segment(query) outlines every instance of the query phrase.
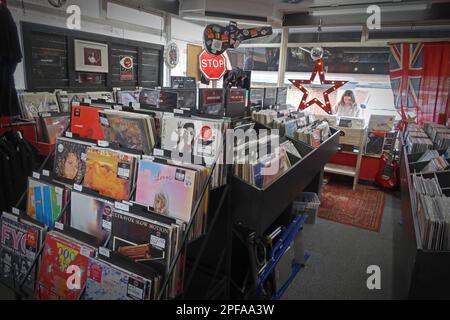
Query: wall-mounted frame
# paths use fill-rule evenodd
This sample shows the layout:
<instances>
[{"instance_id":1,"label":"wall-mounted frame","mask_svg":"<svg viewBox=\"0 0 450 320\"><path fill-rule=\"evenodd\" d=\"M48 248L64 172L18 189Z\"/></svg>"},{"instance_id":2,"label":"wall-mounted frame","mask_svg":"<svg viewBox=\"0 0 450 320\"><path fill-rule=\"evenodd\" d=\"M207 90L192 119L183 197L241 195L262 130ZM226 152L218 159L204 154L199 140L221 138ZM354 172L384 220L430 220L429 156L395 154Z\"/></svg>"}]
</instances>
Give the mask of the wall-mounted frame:
<instances>
[{"instance_id":1,"label":"wall-mounted frame","mask_svg":"<svg viewBox=\"0 0 450 320\"><path fill-rule=\"evenodd\" d=\"M75 92L92 91L110 91L117 86L123 89L133 89L137 87L144 87L151 88L162 86L163 82L164 46L155 44L112 37L91 33L26 22L21 22L24 58L24 63L26 86L26 91L52 91L56 89L63 89ZM75 40L79 40L107 46L108 72L76 71ZM120 76L120 57L126 55L133 58L133 76L126 80L122 80Z\"/></svg>"},{"instance_id":2,"label":"wall-mounted frame","mask_svg":"<svg viewBox=\"0 0 450 320\"><path fill-rule=\"evenodd\" d=\"M108 73L108 45L106 44L80 40L74 40L75 60L75 71L93 72L104 73Z\"/></svg>"}]
</instances>

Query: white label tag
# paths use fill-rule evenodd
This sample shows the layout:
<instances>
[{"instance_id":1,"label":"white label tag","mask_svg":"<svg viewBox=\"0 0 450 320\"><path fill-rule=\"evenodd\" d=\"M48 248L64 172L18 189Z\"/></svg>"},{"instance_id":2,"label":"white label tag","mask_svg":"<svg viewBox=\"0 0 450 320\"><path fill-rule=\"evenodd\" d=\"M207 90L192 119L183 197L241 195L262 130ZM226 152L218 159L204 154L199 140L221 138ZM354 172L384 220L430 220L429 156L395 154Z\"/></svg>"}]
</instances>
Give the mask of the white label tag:
<instances>
[{"instance_id":1,"label":"white label tag","mask_svg":"<svg viewBox=\"0 0 450 320\"><path fill-rule=\"evenodd\" d=\"M33 172L32 176L34 177L32 178L39 179L40 179L40 174L36 172Z\"/></svg>"},{"instance_id":2,"label":"white label tag","mask_svg":"<svg viewBox=\"0 0 450 320\"><path fill-rule=\"evenodd\" d=\"M14 207L13 209L12 207L12 213L16 215L20 215L20 210L19 209Z\"/></svg>"},{"instance_id":3,"label":"white label tag","mask_svg":"<svg viewBox=\"0 0 450 320\"><path fill-rule=\"evenodd\" d=\"M76 184L74 184L74 189L77 191L82 192L83 188L82 185Z\"/></svg>"},{"instance_id":4,"label":"white label tag","mask_svg":"<svg viewBox=\"0 0 450 320\"><path fill-rule=\"evenodd\" d=\"M158 156L164 156L164 151L161 149L154 148L153 151L153 155Z\"/></svg>"},{"instance_id":5,"label":"white label tag","mask_svg":"<svg viewBox=\"0 0 450 320\"><path fill-rule=\"evenodd\" d=\"M113 107L115 110L122 111L123 109L122 105L114 105L114 107Z\"/></svg>"},{"instance_id":6,"label":"white label tag","mask_svg":"<svg viewBox=\"0 0 450 320\"><path fill-rule=\"evenodd\" d=\"M140 109L141 105L140 107L140 103L136 102L133 102L131 106L135 109Z\"/></svg>"},{"instance_id":7,"label":"white label tag","mask_svg":"<svg viewBox=\"0 0 450 320\"><path fill-rule=\"evenodd\" d=\"M102 228L106 230L110 230L112 229L112 225L111 221L103 220L102 221Z\"/></svg>"},{"instance_id":8,"label":"white label tag","mask_svg":"<svg viewBox=\"0 0 450 320\"><path fill-rule=\"evenodd\" d=\"M100 140L98 142L98 146L103 147L108 147L109 145L108 141Z\"/></svg>"},{"instance_id":9,"label":"white label tag","mask_svg":"<svg viewBox=\"0 0 450 320\"><path fill-rule=\"evenodd\" d=\"M63 194L63 189L60 187L55 187L55 193L59 195Z\"/></svg>"},{"instance_id":10,"label":"white label tag","mask_svg":"<svg viewBox=\"0 0 450 320\"><path fill-rule=\"evenodd\" d=\"M184 114L184 111L181 109L174 109L173 111L175 115L175 113L178 114Z\"/></svg>"},{"instance_id":11,"label":"white label tag","mask_svg":"<svg viewBox=\"0 0 450 320\"><path fill-rule=\"evenodd\" d=\"M74 137L73 136L72 132L67 131L65 134L66 137L70 138Z\"/></svg>"},{"instance_id":12,"label":"white label tag","mask_svg":"<svg viewBox=\"0 0 450 320\"><path fill-rule=\"evenodd\" d=\"M144 160L154 161L155 158L152 156L147 155L143 155L142 158Z\"/></svg>"},{"instance_id":13,"label":"white label tag","mask_svg":"<svg viewBox=\"0 0 450 320\"><path fill-rule=\"evenodd\" d=\"M9 213L5 212L2 212L2 216L11 220L15 222L18 222L18 217Z\"/></svg>"},{"instance_id":14,"label":"white label tag","mask_svg":"<svg viewBox=\"0 0 450 320\"><path fill-rule=\"evenodd\" d=\"M118 176L126 178L129 178L130 174L130 169L126 168L119 167L118 170Z\"/></svg>"},{"instance_id":15,"label":"white label tag","mask_svg":"<svg viewBox=\"0 0 450 320\"><path fill-rule=\"evenodd\" d=\"M161 249L165 249L166 242L165 239L152 235L151 235L150 239L150 243L151 245Z\"/></svg>"},{"instance_id":16,"label":"white label tag","mask_svg":"<svg viewBox=\"0 0 450 320\"><path fill-rule=\"evenodd\" d=\"M90 250L84 247L81 247L80 249L80 253L82 256L89 257L90 255Z\"/></svg>"},{"instance_id":17,"label":"white label tag","mask_svg":"<svg viewBox=\"0 0 450 320\"><path fill-rule=\"evenodd\" d=\"M43 113L42 112L41 117L49 117L52 115L49 113Z\"/></svg>"},{"instance_id":18,"label":"white label tag","mask_svg":"<svg viewBox=\"0 0 450 320\"><path fill-rule=\"evenodd\" d=\"M115 208L120 210L128 212L129 211L129 207L128 205L121 202L115 202Z\"/></svg>"},{"instance_id":19,"label":"white label tag","mask_svg":"<svg viewBox=\"0 0 450 320\"><path fill-rule=\"evenodd\" d=\"M81 157L80 155L82 161L86 161L87 160L87 156L86 153L81 153Z\"/></svg>"},{"instance_id":20,"label":"white label tag","mask_svg":"<svg viewBox=\"0 0 450 320\"><path fill-rule=\"evenodd\" d=\"M49 170L43 170L42 173L43 175L49 177L50 175L50 174Z\"/></svg>"},{"instance_id":21,"label":"white label tag","mask_svg":"<svg viewBox=\"0 0 450 320\"><path fill-rule=\"evenodd\" d=\"M110 256L110 250L104 247L99 247L99 251L98 249L99 254L100 254L109 258Z\"/></svg>"},{"instance_id":22,"label":"white label tag","mask_svg":"<svg viewBox=\"0 0 450 320\"><path fill-rule=\"evenodd\" d=\"M87 98L84 98L83 101L85 103L89 103L90 104L91 103L91 99Z\"/></svg>"},{"instance_id":23,"label":"white label tag","mask_svg":"<svg viewBox=\"0 0 450 320\"><path fill-rule=\"evenodd\" d=\"M55 221L55 228L62 231L64 230L64 225L62 223L57 221L56 223Z\"/></svg>"}]
</instances>

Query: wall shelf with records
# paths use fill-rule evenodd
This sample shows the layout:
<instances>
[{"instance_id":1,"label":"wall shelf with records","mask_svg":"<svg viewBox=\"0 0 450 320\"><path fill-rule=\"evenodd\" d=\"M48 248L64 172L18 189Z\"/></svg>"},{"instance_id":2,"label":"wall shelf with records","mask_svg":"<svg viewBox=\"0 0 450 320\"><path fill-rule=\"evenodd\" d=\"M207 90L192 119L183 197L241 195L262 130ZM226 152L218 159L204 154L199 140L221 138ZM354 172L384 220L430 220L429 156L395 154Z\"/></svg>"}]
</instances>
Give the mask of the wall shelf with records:
<instances>
[{"instance_id":1,"label":"wall shelf with records","mask_svg":"<svg viewBox=\"0 0 450 320\"><path fill-rule=\"evenodd\" d=\"M450 172L445 170L429 173L420 173L429 161L417 162L420 158L424 156L427 151L421 153L409 154L408 140L404 139L405 131L403 135L401 150L400 173L402 204L402 221L394 230L394 298L399 299L409 298L414 299L450 299L448 288L450 281L450 248L448 244L448 230L449 215L447 211L449 207L445 200L438 200L443 196L450 195ZM444 151L438 151L438 154L443 155Z\"/></svg>"}]
</instances>

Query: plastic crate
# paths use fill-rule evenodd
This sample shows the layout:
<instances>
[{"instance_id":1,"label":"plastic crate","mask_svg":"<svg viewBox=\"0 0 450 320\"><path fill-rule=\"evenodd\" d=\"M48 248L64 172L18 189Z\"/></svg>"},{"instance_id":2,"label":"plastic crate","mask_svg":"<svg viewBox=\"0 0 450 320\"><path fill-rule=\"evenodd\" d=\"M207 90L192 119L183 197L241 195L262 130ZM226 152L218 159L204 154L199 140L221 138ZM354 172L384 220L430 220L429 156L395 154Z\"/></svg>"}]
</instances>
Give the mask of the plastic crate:
<instances>
[{"instance_id":1,"label":"plastic crate","mask_svg":"<svg viewBox=\"0 0 450 320\"><path fill-rule=\"evenodd\" d=\"M317 194L313 192L303 192L294 200L292 208L294 214L306 214L307 216L305 223L310 224L316 224L317 214L320 204L320 200Z\"/></svg>"}]
</instances>

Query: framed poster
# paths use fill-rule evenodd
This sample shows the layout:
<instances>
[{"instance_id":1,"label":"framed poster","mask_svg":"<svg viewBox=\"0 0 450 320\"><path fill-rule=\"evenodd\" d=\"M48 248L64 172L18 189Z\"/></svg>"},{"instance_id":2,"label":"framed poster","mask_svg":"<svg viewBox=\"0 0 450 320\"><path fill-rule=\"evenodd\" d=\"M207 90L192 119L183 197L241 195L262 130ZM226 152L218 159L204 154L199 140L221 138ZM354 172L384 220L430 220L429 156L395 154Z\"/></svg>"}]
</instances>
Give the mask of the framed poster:
<instances>
[{"instance_id":1,"label":"framed poster","mask_svg":"<svg viewBox=\"0 0 450 320\"><path fill-rule=\"evenodd\" d=\"M104 73L108 73L109 69L108 60L108 46L107 44L92 42L81 40L74 40L75 62L75 70L78 71L93 72Z\"/></svg>"},{"instance_id":2,"label":"framed poster","mask_svg":"<svg viewBox=\"0 0 450 320\"><path fill-rule=\"evenodd\" d=\"M128 81L133 80L133 70L134 66L133 57L131 56L121 56L123 55L119 56L120 62L120 80L123 81Z\"/></svg>"}]
</instances>

